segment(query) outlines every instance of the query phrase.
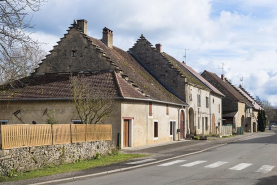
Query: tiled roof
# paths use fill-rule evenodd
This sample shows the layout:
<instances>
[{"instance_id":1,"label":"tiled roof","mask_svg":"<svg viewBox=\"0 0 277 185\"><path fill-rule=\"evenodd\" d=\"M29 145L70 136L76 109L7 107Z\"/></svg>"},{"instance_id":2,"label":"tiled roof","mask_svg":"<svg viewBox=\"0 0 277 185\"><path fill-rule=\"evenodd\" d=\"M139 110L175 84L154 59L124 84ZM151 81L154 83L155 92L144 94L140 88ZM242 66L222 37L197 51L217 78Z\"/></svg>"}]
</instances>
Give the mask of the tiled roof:
<instances>
[{"instance_id":1,"label":"tiled roof","mask_svg":"<svg viewBox=\"0 0 277 185\"><path fill-rule=\"evenodd\" d=\"M73 95L71 90L72 88L70 80L71 74L47 74L43 75L31 76L18 80L11 85L6 85L0 86L0 100L21 100L56 99L72 99ZM95 74L91 73L87 73L83 74L90 84L90 88L98 90L92 92L97 93L100 94L95 94L96 96L105 94L106 96L108 92L108 94L113 97L119 97L120 93L112 72L108 72L104 73L99 73ZM72 75L74 76L78 74Z\"/></svg>"},{"instance_id":2,"label":"tiled roof","mask_svg":"<svg viewBox=\"0 0 277 185\"><path fill-rule=\"evenodd\" d=\"M102 49L106 56L110 57L110 60L115 63L118 67L128 79L128 81L130 81L136 85L140 91L154 100L183 104L185 105L186 103L175 96L167 90L150 74L127 52L120 49L114 46L111 48L107 47L101 40L90 37L89 38L90 40L100 48Z\"/></svg>"},{"instance_id":3,"label":"tiled roof","mask_svg":"<svg viewBox=\"0 0 277 185\"><path fill-rule=\"evenodd\" d=\"M143 99L149 99L146 97L136 89L129 84L128 83L125 79L122 78L119 74L115 73L115 77L120 91L122 97L136 98Z\"/></svg>"},{"instance_id":4,"label":"tiled roof","mask_svg":"<svg viewBox=\"0 0 277 185\"><path fill-rule=\"evenodd\" d=\"M198 73L195 71L190 67L184 63L181 63L183 66L185 68L189 71L196 77L204 84L215 93L218 95L223 96L225 95L223 94L216 88L205 79Z\"/></svg>"},{"instance_id":5,"label":"tiled roof","mask_svg":"<svg viewBox=\"0 0 277 185\"><path fill-rule=\"evenodd\" d=\"M204 89L209 89L204 84L191 73L188 69L184 68L184 67L181 62L180 62L173 57L164 52L160 53L177 69L181 72L180 73L186 77L188 82L199 86L200 87Z\"/></svg>"},{"instance_id":6,"label":"tiled roof","mask_svg":"<svg viewBox=\"0 0 277 185\"><path fill-rule=\"evenodd\" d=\"M233 85L225 78L225 80L224 81L215 74L216 73L209 72L205 70L204 73L206 73L216 81L218 82L218 84L228 91L237 101L243 102L247 104L249 106L253 105L249 102Z\"/></svg>"},{"instance_id":7,"label":"tiled roof","mask_svg":"<svg viewBox=\"0 0 277 185\"><path fill-rule=\"evenodd\" d=\"M224 118L233 118L237 113L237 111L233 112L225 113L221 116Z\"/></svg>"},{"instance_id":8,"label":"tiled roof","mask_svg":"<svg viewBox=\"0 0 277 185\"><path fill-rule=\"evenodd\" d=\"M240 86L241 87L236 87L237 90L241 92L240 93L244 95L252 104L254 108L254 109L258 110L263 109L250 95L245 89Z\"/></svg>"}]
</instances>

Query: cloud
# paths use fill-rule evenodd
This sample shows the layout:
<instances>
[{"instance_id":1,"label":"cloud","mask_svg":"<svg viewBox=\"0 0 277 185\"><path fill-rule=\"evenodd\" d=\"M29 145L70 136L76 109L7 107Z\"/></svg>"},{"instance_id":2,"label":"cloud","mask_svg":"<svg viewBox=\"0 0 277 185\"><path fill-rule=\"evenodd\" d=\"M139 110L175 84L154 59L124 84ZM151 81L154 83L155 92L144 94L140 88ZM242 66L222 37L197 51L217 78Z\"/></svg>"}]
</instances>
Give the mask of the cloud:
<instances>
[{"instance_id":1,"label":"cloud","mask_svg":"<svg viewBox=\"0 0 277 185\"><path fill-rule=\"evenodd\" d=\"M93 0L89 1L73 0L69 1L65 0L53 1L55 0L48 0L39 12L32 13L33 17L32 23L36 24L34 37L50 44L44 47L50 50L63 35L74 19L84 19L88 20L88 34L93 37L101 38L102 32L102 28L107 27L114 31L114 44L124 50L128 50L142 34L153 44L160 43L163 45L163 50L180 61L184 61L184 49L189 49L187 52L187 64L199 72L206 70L221 74L221 68L223 62L224 64L224 73L236 86L241 83L240 78L243 77L243 83L245 88L254 96L258 96L263 99L267 99L277 106L276 94L277 90L276 82L277 41L277 1L273 0L246 0L242 1L236 0L232 1L210 0L176 0L172 1L168 0L142 0L138 1L132 0L119 0L115 1L103 0Z\"/></svg>"}]
</instances>

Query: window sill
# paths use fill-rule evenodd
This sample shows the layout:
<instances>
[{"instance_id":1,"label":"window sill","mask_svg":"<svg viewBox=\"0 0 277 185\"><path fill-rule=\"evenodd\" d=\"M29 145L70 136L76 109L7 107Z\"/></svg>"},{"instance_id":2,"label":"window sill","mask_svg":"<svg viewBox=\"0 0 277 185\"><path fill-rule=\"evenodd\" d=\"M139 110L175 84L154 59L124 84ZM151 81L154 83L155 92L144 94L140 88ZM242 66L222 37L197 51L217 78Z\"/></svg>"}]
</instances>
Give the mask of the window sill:
<instances>
[{"instance_id":1,"label":"window sill","mask_svg":"<svg viewBox=\"0 0 277 185\"><path fill-rule=\"evenodd\" d=\"M158 140L158 137L154 137L153 140Z\"/></svg>"}]
</instances>

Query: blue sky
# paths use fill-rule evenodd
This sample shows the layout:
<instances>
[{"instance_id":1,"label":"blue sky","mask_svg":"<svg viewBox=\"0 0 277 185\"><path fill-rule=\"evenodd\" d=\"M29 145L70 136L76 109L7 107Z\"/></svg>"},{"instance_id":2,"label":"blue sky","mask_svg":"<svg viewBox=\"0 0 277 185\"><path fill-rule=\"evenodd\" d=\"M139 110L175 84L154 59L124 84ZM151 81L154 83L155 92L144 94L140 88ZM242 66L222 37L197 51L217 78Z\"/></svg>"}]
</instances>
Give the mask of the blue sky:
<instances>
[{"instance_id":1,"label":"blue sky","mask_svg":"<svg viewBox=\"0 0 277 185\"><path fill-rule=\"evenodd\" d=\"M187 56L187 64L198 72L206 70L213 72L220 75L222 63L224 63L224 74L235 86L241 83L240 78L243 77L243 85L254 97L258 96L262 99L268 100L275 106L277 106L277 15L277 0L233 0L229 1L215 0L107 0L48 0L41 8L39 12L29 14L32 16L32 22L35 26L32 36L42 42L49 43L42 46L47 50L51 50L56 43L65 34L67 29L72 23L74 19L86 19L88 22L88 34L93 37L101 39L103 27L107 27L114 31L114 45L126 50L132 47L142 33L154 46L157 42L162 44L162 50L173 56L183 62L184 49L188 47Z\"/></svg>"}]
</instances>

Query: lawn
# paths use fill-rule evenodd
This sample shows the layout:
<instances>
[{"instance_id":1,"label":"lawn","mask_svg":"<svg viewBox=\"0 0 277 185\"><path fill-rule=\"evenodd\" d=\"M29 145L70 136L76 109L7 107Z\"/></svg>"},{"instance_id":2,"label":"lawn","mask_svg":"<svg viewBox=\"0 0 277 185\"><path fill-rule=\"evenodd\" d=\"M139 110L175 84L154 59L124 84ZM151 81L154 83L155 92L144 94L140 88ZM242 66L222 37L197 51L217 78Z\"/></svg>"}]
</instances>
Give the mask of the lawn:
<instances>
[{"instance_id":1,"label":"lawn","mask_svg":"<svg viewBox=\"0 0 277 185\"><path fill-rule=\"evenodd\" d=\"M62 173L68 172L75 171L83 170L96 167L109 165L112 164L121 162L129 160L129 159L143 157L147 156L148 155L132 154L122 154L117 152L113 152L113 154L109 155L105 155L100 157L96 159L85 160L81 160L75 163L67 164L63 164L56 166L48 166L34 171L26 172L12 172L10 173L10 177L6 176L4 176L0 177L0 182L12 181L28 179L32 178L45 176Z\"/></svg>"}]
</instances>

